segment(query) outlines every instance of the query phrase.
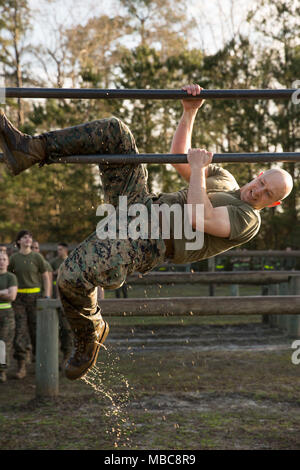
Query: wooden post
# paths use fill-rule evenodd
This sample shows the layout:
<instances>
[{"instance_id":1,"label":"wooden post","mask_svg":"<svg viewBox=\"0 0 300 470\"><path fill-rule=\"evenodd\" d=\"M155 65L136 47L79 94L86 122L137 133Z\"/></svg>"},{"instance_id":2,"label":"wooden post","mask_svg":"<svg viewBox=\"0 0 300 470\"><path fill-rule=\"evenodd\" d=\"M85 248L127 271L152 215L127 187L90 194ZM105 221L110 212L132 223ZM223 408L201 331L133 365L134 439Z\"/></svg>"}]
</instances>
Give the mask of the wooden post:
<instances>
[{"instance_id":1,"label":"wooden post","mask_svg":"<svg viewBox=\"0 0 300 470\"><path fill-rule=\"evenodd\" d=\"M279 284L279 295L291 295L290 287L288 282L284 282ZM287 324L288 316L286 315L278 315L278 326L283 329L286 330L287 328Z\"/></svg>"},{"instance_id":2,"label":"wooden post","mask_svg":"<svg viewBox=\"0 0 300 470\"><path fill-rule=\"evenodd\" d=\"M231 284L230 287L230 292L231 296L239 296L239 285L237 284Z\"/></svg>"},{"instance_id":3,"label":"wooden post","mask_svg":"<svg viewBox=\"0 0 300 470\"><path fill-rule=\"evenodd\" d=\"M2 340L0 340L0 372L3 368L4 370L7 366L6 348L6 345L4 341Z\"/></svg>"},{"instance_id":4,"label":"wooden post","mask_svg":"<svg viewBox=\"0 0 300 470\"><path fill-rule=\"evenodd\" d=\"M215 270L215 258L213 257L208 259L208 271L210 272L214 272ZM215 294L215 285L213 284L209 284L209 296L214 296Z\"/></svg>"},{"instance_id":5,"label":"wooden post","mask_svg":"<svg viewBox=\"0 0 300 470\"><path fill-rule=\"evenodd\" d=\"M268 295L274 296L275 295L279 295L279 284L272 284L268 286ZM278 316L276 315L269 315L268 317L269 321L269 325L274 327L277 326L278 326Z\"/></svg>"},{"instance_id":6,"label":"wooden post","mask_svg":"<svg viewBox=\"0 0 300 470\"><path fill-rule=\"evenodd\" d=\"M299 311L299 315L289 315L287 321L287 329L288 335L294 338L299 338L300 336L300 309ZM300 293L300 276L297 276L292 278L291 285L292 295L299 295Z\"/></svg>"},{"instance_id":7,"label":"wooden post","mask_svg":"<svg viewBox=\"0 0 300 470\"><path fill-rule=\"evenodd\" d=\"M36 361L36 395L38 398L45 397L54 397L58 395L59 387L59 376L58 353L58 329L59 323L57 311L53 300L39 299L37 302L38 309L37 314Z\"/></svg>"},{"instance_id":8,"label":"wooden post","mask_svg":"<svg viewBox=\"0 0 300 470\"><path fill-rule=\"evenodd\" d=\"M270 295L269 294L269 285L262 285L261 291L261 295L264 296ZM262 323L264 324L268 324L270 323L270 319L268 315L262 315Z\"/></svg>"}]
</instances>

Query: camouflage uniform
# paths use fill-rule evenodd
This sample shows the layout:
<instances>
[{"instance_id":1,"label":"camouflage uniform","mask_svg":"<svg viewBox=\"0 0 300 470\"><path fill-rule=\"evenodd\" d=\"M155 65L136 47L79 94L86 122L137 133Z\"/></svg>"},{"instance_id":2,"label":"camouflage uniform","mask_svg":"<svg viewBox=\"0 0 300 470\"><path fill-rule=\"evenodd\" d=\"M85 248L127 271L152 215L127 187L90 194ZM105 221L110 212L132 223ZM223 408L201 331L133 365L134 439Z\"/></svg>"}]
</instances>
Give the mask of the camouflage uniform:
<instances>
[{"instance_id":1,"label":"camouflage uniform","mask_svg":"<svg viewBox=\"0 0 300 470\"><path fill-rule=\"evenodd\" d=\"M62 351L65 357L69 357L71 353L73 346L73 333L69 323L64 312L62 308L57 309L59 320L59 335L61 351ZM50 261L53 271L57 271L63 261L62 259L57 257ZM53 288L53 298L57 298L57 291L56 287L57 277L58 276L54 275Z\"/></svg>"},{"instance_id":2,"label":"camouflage uniform","mask_svg":"<svg viewBox=\"0 0 300 470\"><path fill-rule=\"evenodd\" d=\"M73 333L67 318L62 308L58 308L59 326L59 332L60 346L61 350L63 353L64 357L68 357L71 353L73 346Z\"/></svg>"},{"instance_id":3,"label":"camouflage uniform","mask_svg":"<svg viewBox=\"0 0 300 470\"><path fill-rule=\"evenodd\" d=\"M15 321L14 312L12 308L0 310L0 340L4 341L6 349L6 364L8 367L12 351L14 337L15 329Z\"/></svg>"},{"instance_id":4,"label":"camouflage uniform","mask_svg":"<svg viewBox=\"0 0 300 470\"><path fill-rule=\"evenodd\" d=\"M27 356L28 346L28 330L32 347L32 352L35 356L36 342L36 302L40 295L39 293L34 293L28 294L18 293L16 300L13 303L13 307L15 314L16 326L14 344L14 358L17 360L25 360Z\"/></svg>"},{"instance_id":5,"label":"camouflage uniform","mask_svg":"<svg viewBox=\"0 0 300 470\"><path fill-rule=\"evenodd\" d=\"M59 268L58 279L58 286L63 307L72 329L91 329L101 321L101 314L97 302L97 285L107 289L115 289L121 286L128 275L135 271L147 272L164 260L166 247L163 239L108 239L102 240L98 238L95 231L73 251ZM55 131L44 134L46 138L46 152L48 162L63 155L86 154L127 154L138 153L134 139L128 127L117 118L110 118L96 121L60 131ZM128 205L135 203L141 203L150 208L152 201L147 185L147 171L143 165L121 165L101 164L99 167L103 186L105 202L118 206L118 197L126 195Z\"/></svg>"}]
</instances>

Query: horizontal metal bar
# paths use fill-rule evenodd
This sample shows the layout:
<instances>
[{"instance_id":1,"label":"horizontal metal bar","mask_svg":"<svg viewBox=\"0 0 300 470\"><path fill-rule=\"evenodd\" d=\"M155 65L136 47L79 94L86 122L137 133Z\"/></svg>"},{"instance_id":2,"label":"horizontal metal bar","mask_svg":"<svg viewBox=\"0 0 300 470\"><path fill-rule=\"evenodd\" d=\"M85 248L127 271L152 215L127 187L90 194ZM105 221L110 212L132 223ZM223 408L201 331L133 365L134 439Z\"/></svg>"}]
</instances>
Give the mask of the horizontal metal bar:
<instances>
[{"instance_id":1,"label":"horizontal metal bar","mask_svg":"<svg viewBox=\"0 0 300 470\"><path fill-rule=\"evenodd\" d=\"M185 90L173 90L163 89L159 90L153 89L81 89L55 88L15 88L9 87L1 89L4 96L8 98L61 98L84 99L152 99L167 100L187 98L192 99L198 99L199 95L195 97L187 94ZM201 90L201 97L208 99L290 99L296 89L235 89L219 90L211 89L211 90Z\"/></svg>"},{"instance_id":2,"label":"horizontal metal bar","mask_svg":"<svg viewBox=\"0 0 300 470\"><path fill-rule=\"evenodd\" d=\"M108 163L115 164L129 164L152 163L160 163L164 164L173 163L187 163L187 154L106 154L94 155L78 155L57 157L53 163L98 164ZM281 153L236 153L214 154L213 159L213 163L253 163L276 162L300 162L300 152L283 152ZM0 154L0 163L3 159L3 154Z\"/></svg>"}]
</instances>

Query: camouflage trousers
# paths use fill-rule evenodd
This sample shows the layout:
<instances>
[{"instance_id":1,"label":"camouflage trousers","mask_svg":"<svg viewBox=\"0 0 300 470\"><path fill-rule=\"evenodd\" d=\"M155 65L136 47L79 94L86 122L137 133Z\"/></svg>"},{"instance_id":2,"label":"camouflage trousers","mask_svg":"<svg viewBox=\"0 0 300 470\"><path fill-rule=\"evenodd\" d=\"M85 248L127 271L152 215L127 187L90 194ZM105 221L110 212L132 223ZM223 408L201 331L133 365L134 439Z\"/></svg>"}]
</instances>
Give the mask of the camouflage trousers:
<instances>
[{"instance_id":1,"label":"camouflage trousers","mask_svg":"<svg viewBox=\"0 0 300 470\"><path fill-rule=\"evenodd\" d=\"M28 332L32 347L32 352L35 356L36 336L36 317L37 313L36 306L36 301L40 294L26 294L18 293L17 297L13 304L13 308L15 313L15 318L16 326L14 342L14 358L18 360L25 360L28 349Z\"/></svg>"},{"instance_id":2,"label":"camouflage trousers","mask_svg":"<svg viewBox=\"0 0 300 470\"><path fill-rule=\"evenodd\" d=\"M62 308L57 309L59 321L59 332L60 348L64 355L64 356L68 356L71 352L73 347L73 333L69 323L65 314ZM53 283L53 298L58 298L58 292L56 284L56 277Z\"/></svg>"},{"instance_id":3,"label":"camouflage trousers","mask_svg":"<svg viewBox=\"0 0 300 470\"><path fill-rule=\"evenodd\" d=\"M125 282L127 275L135 271L144 272L149 271L164 260L166 247L163 239L134 239L130 238L124 239L99 239L95 231L73 251L60 267L57 281L62 305L72 329L87 328L93 328L101 319L101 311L97 301L97 285L107 289L115 289L121 286ZM129 129L123 122L116 118L95 121L71 128L46 133L47 157L49 161L62 155L83 154L105 154L114 153L119 154L138 153L134 139ZM127 196L127 204L140 203L150 207L152 202L152 195L148 192L147 181L147 172L144 165L121 165L101 164L99 166L104 194L104 201L117 207L120 196Z\"/></svg>"},{"instance_id":4,"label":"camouflage trousers","mask_svg":"<svg viewBox=\"0 0 300 470\"><path fill-rule=\"evenodd\" d=\"M5 343L6 355L6 365L9 365L12 352L14 338L15 332L15 318L13 308L5 309L0 310L0 339Z\"/></svg>"},{"instance_id":5,"label":"camouflage trousers","mask_svg":"<svg viewBox=\"0 0 300 470\"><path fill-rule=\"evenodd\" d=\"M64 356L68 356L71 352L73 347L73 333L67 318L62 308L58 308L59 326L59 332L60 348L64 355Z\"/></svg>"}]
</instances>

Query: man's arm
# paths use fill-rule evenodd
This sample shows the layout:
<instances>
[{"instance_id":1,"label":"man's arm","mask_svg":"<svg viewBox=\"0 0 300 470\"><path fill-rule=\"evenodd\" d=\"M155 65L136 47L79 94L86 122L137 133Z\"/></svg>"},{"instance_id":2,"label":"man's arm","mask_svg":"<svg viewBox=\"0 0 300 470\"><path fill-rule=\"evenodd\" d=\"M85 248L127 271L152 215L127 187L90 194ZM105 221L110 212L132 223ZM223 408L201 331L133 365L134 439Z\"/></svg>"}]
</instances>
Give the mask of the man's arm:
<instances>
[{"instance_id":1,"label":"man's arm","mask_svg":"<svg viewBox=\"0 0 300 470\"><path fill-rule=\"evenodd\" d=\"M0 299L2 300L13 301L16 299L17 293L17 286L12 286L8 288L0 291Z\"/></svg>"},{"instance_id":2,"label":"man's arm","mask_svg":"<svg viewBox=\"0 0 300 470\"><path fill-rule=\"evenodd\" d=\"M49 280L49 296L52 297L53 291L53 271L46 271L48 272Z\"/></svg>"},{"instance_id":3,"label":"man's arm","mask_svg":"<svg viewBox=\"0 0 300 470\"><path fill-rule=\"evenodd\" d=\"M42 276L44 289L44 293L45 297L50 297L50 281L48 272L47 271L42 274Z\"/></svg>"},{"instance_id":4,"label":"man's arm","mask_svg":"<svg viewBox=\"0 0 300 470\"><path fill-rule=\"evenodd\" d=\"M189 148L191 148L191 142L194 122L199 108L203 105L204 101L203 99L195 100L186 100L182 100L183 109L183 113L176 130L173 138L170 153L187 153ZM184 164L171 164L186 181L190 181L190 166L188 163ZM200 94L202 89L199 85L188 85L182 88L190 95L195 96Z\"/></svg>"},{"instance_id":5,"label":"man's arm","mask_svg":"<svg viewBox=\"0 0 300 470\"><path fill-rule=\"evenodd\" d=\"M230 221L227 208L224 206L214 208L211 203L207 195L206 188L206 169L211 162L213 155L212 153L202 149L190 149L188 152L188 160L191 171L187 200L188 204L194 205L199 204L203 204L204 208L204 221L196 220L195 216L196 212L194 209L192 213L193 214L191 222L193 229L203 230L201 222L204 222L204 232L218 237L227 238L230 236Z\"/></svg>"},{"instance_id":6,"label":"man's arm","mask_svg":"<svg viewBox=\"0 0 300 470\"><path fill-rule=\"evenodd\" d=\"M56 270L55 265L56 258L54 258L51 262L50 260L50 264L53 270L52 273L53 276L57 276L58 272L58 268L59 269L58 267Z\"/></svg>"}]
</instances>

